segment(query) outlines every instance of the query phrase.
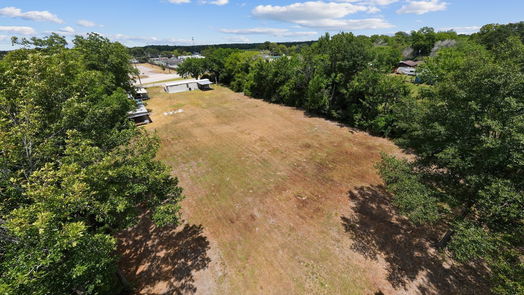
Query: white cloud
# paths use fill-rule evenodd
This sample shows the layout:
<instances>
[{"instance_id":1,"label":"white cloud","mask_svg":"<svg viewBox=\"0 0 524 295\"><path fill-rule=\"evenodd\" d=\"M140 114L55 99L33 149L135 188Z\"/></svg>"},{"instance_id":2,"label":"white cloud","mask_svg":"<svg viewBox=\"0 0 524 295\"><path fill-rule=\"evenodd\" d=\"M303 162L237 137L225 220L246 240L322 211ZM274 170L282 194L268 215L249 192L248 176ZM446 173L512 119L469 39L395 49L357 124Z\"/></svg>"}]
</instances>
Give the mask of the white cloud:
<instances>
[{"instance_id":1,"label":"white cloud","mask_svg":"<svg viewBox=\"0 0 524 295\"><path fill-rule=\"evenodd\" d=\"M22 26L0 26L0 31L2 32L6 32L12 34L31 35L37 34L36 33L36 32L32 27Z\"/></svg>"},{"instance_id":2,"label":"white cloud","mask_svg":"<svg viewBox=\"0 0 524 295\"><path fill-rule=\"evenodd\" d=\"M399 1L400 0L369 0L368 3L382 6L386 6Z\"/></svg>"},{"instance_id":3,"label":"white cloud","mask_svg":"<svg viewBox=\"0 0 524 295\"><path fill-rule=\"evenodd\" d=\"M48 21L58 23L63 23L63 21L55 15L47 11L30 11L24 12L20 9L15 7L6 7L1 9L0 10L0 16L15 18L20 18L28 20L39 21Z\"/></svg>"},{"instance_id":4,"label":"white cloud","mask_svg":"<svg viewBox=\"0 0 524 295\"><path fill-rule=\"evenodd\" d=\"M397 12L399 14L415 14L419 15L424 14L429 12L442 11L447 9L448 2L441 2L441 0L419 1L414 1L408 0L408 4L402 6Z\"/></svg>"},{"instance_id":5,"label":"white cloud","mask_svg":"<svg viewBox=\"0 0 524 295\"><path fill-rule=\"evenodd\" d=\"M463 26L461 27L455 27L439 28L436 30L441 31L448 31L452 30L458 33L459 34L469 34L477 32L481 29L481 26Z\"/></svg>"},{"instance_id":6,"label":"white cloud","mask_svg":"<svg viewBox=\"0 0 524 295\"><path fill-rule=\"evenodd\" d=\"M386 6L399 1L401 0L333 0L336 2L356 3L358 3L364 5L373 5Z\"/></svg>"},{"instance_id":7,"label":"white cloud","mask_svg":"<svg viewBox=\"0 0 524 295\"><path fill-rule=\"evenodd\" d=\"M56 32L56 33L67 36L75 35L76 32L75 29L70 26L65 26L67 27L62 28Z\"/></svg>"},{"instance_id":8,"label":"white cloud","mask_svg":"<svg viewBox=\"0 0 524 295\"><path fill-rule=\"evenodd\" d=\"M101 34L101 35L106 37L114 41L118 41L123 43L127 45L191 45L193 40L170 38L159 38L152 36L134 36L122 34L109 35Z\"/></svg>"},{"instance_id":9,"label":"white cloud","mask_svg":"<svg viewBox=\"0 0 524 295\"><path fill-rule=\"evenodd\" d=\"M275 20L297 24L303 27L315 28L332 31L349 30L381 29L394 27L385 20L381 18L349 19L345 19L346 16L360 12L374 13L378 11L377 7L348 3L354 0L339 0L345 3L335 2L311 1L310 2L296 3L287 6L259 5L253 9L252 14L256 17ZM394 2L394 0L371 0L366 3L372 3L383 5Z\"/></svg>"},{"instance_id":10,"label":"white cloud","mask_svg":"<svg viewBox=\"0 0 524 295\"><path fill-rule=\"evenodd\" d=\"M285 6L261 5L255 7L252 12L255 17L284 21L288 22L300 20L323 19L330 18L339 18L362 11L367 11L369 7L361 5L356 5L349 3L321 2L323 1L309 1L311 2L296 3Z\"/></svg>"},{"instance_id":11,"label":"white cloud","mask_svg":"<svg viewBox=\"0 0 524 295\"><path fill-rule=\"evenodd\" d=\"M99 25L92 21L86 20L78 20L76 23L81 26L86 27L94 27L98 26L102 27L102 25Z\"/></svg>"},{"instance_id":12,"label":"white cloud","mask_svg":"<svg viewBox=\"0 0 524 295\"><path fill-rule=\"evenodd\" d=\"M212 1L202 1L202 3L209 4L217 5L220 6L225 5L229 3L229 0L214 0Z\"/></svg>"},{"instance_id":13,"label":"white cloud","mask_svg":"<svg viewBox=\"0 0 524 295\"><path fill-rule=\"evenodd\" d=\"M297 32L291 31L287 29L273 28L249 28L247 29L220 29L220 33L221 32L229 34L250 35L271 35L277 37L289 37L306 36L310 36L317 35L317 32L302 32L304 31Z\"/></svg>"},{"instance_id":14,"label":"white cloud","mask_svg":"<svg viewBox=\"0 0 524 295\"><path fill-rule=\"evenodd\" d=\"M189 3L192 1L190 0L169 0L170 3L177 4Z\"/></svg>"},{"instance_id":15,"label":"white cloud","mask_svg":"<svg viewBox=\"0 0 524 295\"><path fill-rule=\"evenodd\" d=\"M379 18L368 18L366 19L331 19L309 20L298 21L297 23L305 27L317 28L332 31L342 30L343 31L359 30L378 29L383 29L395 27L383 19Z\"/></svg>"},{"instance_id":16,"label":"white cloud","mask_svg":"<svg viewBox=\"0 0 524 295\"><path fill-rule=\"evenodd\" d=\"M57 30L47 31L44 32L47 34L55 33L63 36L69 36L78 35L78 34L74 28L70 26L66 26Z\"/></svg>"},{"instance_id":17,"label":"white cloud","mask_svg":"<svg viewBox=\"0 0 524 295\"><path fill-rule=\"evenodd\" d=\"M6 40L10 38L9 36L5 35L0 35L0 41Z\"/></svg>"}]
</instances>

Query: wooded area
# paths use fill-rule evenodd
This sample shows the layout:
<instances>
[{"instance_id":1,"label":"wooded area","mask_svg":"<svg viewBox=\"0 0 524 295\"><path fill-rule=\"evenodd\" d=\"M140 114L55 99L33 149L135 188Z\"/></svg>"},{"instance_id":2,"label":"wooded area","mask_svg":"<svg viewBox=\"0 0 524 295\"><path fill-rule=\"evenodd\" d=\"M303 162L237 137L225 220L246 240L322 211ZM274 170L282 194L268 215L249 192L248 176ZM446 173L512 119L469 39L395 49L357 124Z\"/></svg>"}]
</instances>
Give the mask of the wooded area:
<instances>
[{"instance_id":1,"label":"wooded area","mask_svg":"<svg viewBox=\"0 0 524 295\"><path fill-rule=\"evenodd\" d=\"M134 73L126 47L95 34L84 37L76 36L71 49L66 48L66 40L56 34L44 39L22 40L25 45L37 48L16 50L7 54L0 62L0 283L0 294L118 294L125 286L117 276L115 232L136 223L137 216L146 210L152 210L155 221L160 225L177 223L181 190L164 165L154 160L159 143L154 137L139 129L127 117L127 113L136 107L128 96L133 90L129 75Z\"/></svg>"}]
</instances>

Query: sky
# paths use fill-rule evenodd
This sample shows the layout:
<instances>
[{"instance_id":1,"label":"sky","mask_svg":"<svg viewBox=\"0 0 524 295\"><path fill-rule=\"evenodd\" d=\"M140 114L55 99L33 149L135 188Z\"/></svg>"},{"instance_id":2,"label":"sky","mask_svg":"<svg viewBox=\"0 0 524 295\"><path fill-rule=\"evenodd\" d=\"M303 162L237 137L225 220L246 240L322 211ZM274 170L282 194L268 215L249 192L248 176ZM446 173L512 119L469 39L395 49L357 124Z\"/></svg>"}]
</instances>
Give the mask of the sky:
<instances>
[{"instance_id":1,"label":"sky","mask_svg":"<svg viewBox=\"0 0 524 295\"><path fill-rule=\"evenodd\" d=\"M52 32L60 33L70 39L75 35L96 32L128 46L139 46L155 44L181 45L259 42L270 41L276 42L314 40L326 32L335 33L343 31L366 35L379 34L392 34L399 31L412 31L428 25L438 30L454 30L460 33L474 33L484 24L517 22L523 20L524 0L328 0L324 1L272 0L66 0L0 0L0 50L12 50L10 36L29 37L42 37Z\"/></svg>"}]
</instances>

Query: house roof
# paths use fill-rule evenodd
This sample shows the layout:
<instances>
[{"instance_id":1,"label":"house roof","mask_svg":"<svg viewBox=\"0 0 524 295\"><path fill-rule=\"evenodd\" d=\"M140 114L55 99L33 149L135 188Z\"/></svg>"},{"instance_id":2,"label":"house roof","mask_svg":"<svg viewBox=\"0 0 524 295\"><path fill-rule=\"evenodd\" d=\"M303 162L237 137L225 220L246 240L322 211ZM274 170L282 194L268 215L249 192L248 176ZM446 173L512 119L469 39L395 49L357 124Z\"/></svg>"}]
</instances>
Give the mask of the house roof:
<instances>
[{"instance_id":1,"label":"house roof","mask_svg":"<svg viewBox=\"0 0 524 295\"><path fill-rule=\"evenodd\" d=\"M141 87L136 89L137 94L146 94L148 93L146 89Z\"/></svg>"},{"instance_id":2,"label":"house roof","mask_svg":"<svg viewBox=\"0 0 524 295\"><path fill-rule=\"evenodd\" d=\"M420 61L414 61L410 60L406 60L404 61L400 61L399 64L404 64L411 67L415 67L419 65L422 62Z\"/></svg>"},{"instance_id":3,"label":"house roof","mask_svg":"<svg viewBox=\"0 0 524 295\"><path fill-rule=\"evenodd\" d=\"M199 80L196 82L200 85L209 85L213 84L212 82L207 79L201 79L203 80Z\"/></svg>"},{"instance_id":4,"label":"house roof","mask_svg":"<svg viewBox=\"0 0 524 295\"><path fill-rule=\"evenodd\" d=\"M173 86L197 82L197 80L195 79L190 79L186 80L180 80L166 83L165 86Z\"/></svg>"},{"instance_id":5,"label":"house roof","mask_svg":"<svg viewBox=\"0 0 524 295\"><path fill-rule=\"evenodd\" d=\"M196 83L200 85L207 85L214 84L207 79L195 80L197 79L189 79L187 80L182 80L170 82L165 84L166 87L180 85L191 83Z\"/></svg>"}]
</instances>

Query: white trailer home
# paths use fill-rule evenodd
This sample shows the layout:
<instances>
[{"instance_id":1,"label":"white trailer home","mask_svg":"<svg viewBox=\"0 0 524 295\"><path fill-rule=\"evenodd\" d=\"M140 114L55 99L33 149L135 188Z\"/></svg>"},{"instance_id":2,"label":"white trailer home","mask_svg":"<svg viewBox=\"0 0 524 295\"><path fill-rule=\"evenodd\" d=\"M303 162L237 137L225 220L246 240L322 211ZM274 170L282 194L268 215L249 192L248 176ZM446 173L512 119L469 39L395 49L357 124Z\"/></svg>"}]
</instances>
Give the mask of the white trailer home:
<instances>
[{"instance_id":1,"label":"white trailer home","mask_svg":"<svg viewBox=\"0 0 524 295\"><path fill-rule=\"evenodd\" d=\"M189 80L183 80L166 83L164 87L165 92L172 93L177 93L181 92L197 90L198 89L203 90L207 90L211 89L209 85L214 84L207 79L195 80L197 79L191 79Z\"/></svg>"},{"instance_id":2,"label":"white trailer home","mask_svg":"<svg viewBox=\"0 0 524 295\"><path fill-rule=\"evenodd\" d=\"M143 100L135 100L136 105L136 109L132 111L128 112L128 118L134 121L137 125L141 125L151 123L152 121L149 115L149 112L142 101Z\"/></svg>"}]
</instances>

